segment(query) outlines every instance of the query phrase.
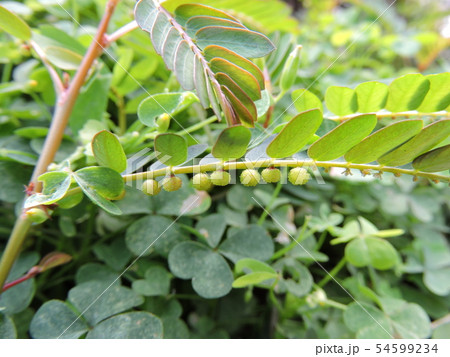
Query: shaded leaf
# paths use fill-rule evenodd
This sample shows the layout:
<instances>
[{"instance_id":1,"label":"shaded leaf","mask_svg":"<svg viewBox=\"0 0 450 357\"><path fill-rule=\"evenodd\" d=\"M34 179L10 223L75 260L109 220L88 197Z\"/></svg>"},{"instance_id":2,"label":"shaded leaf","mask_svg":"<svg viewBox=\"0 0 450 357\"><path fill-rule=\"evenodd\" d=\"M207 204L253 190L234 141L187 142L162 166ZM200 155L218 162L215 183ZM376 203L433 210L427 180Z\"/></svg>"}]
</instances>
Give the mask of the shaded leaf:
<instances>
[{"instance_id":1,"label":"shaded leaf","mask_svg":"<svg viewBox=\"0 0 450 357\"><path fill-rule=\"evenodd\" d=\"M426 172L438 172L450 169L450 143L449 145L443 146L421 155L414 160L412 164L414 169Z\"/></svg>"},{"instance_id":2,"label":"shaded leaf","mask_svg":"<svg viewBox=\"0 0 450 357\"><path fill-rule=\"evenodd\" d=\"M434 112L444 110L450 105L450 94L448 88L450 81L450 73L444 73L428 75L425 77L430 83L430 88L423 101L419 108L416 109L420 112Z\"/></svg>"},{"instance_id":3,"label":"shaded leaf","mask_svg":"<svg viewBox=\"0 0 450 357\"><path fill-rule=\"evenodd\" d=\"M379 164L394 166L400 166L410 162L415 158L434 147L447 138L450 134L450 120L441 120L427 126L418 134L416 136L399 147L389 152L378 159Z\"/></svg>"},{"instance_id":4,"label":"shaded leaf","mask_svg":"<svg viewBox=\"0 0 450 357\"><path fill-rule=\"evenodd\" d=\"M89 330L83 319L78 319L78 315L64 302L57 300L50 300L42 305L35 314L31 322L30 329L30 333L33 338L44 339L67 338L71 339L80 337Z\"/></svg>"},{"instance_id":5,"label":"shaded leaf","mask_svg":"<svg viewBox=\"0 0 450 357\"><path fill-rule=\"evenodd\" d=\"M168 261L171 272L176 276L183 279L192 279L192 285L194 290L201 296L205 298L218 298L227 294L231 290L233 279L232 273L228 265L222 256L201 244L193 242L183 242L174 247L170 252Z\"/></svg>"},{"instance_id":6,"label":"shaded leaf","mask_svg":"<svg viewBox=\"0 0 450 357\"><path fill-rule=\"evenodd\" d=\"M156 316L147 312L140 311L122 314L109 318L96 326L88 333L87 338L90 339L158 339L163 337L163 326L161 320Z\"/></svg>"},{"instance_id":7,"label":"shaded leaf","mask_svg":"<svg viewBox=\"0 0 450 357\"><path fill-rule=\"evenodd\" d=\"M345 154L346 161L359 164L368 163L376 160L381 156L391 150L402 144L412 137L419 133L423 125L423 120L405 120L390 125L379 130L366 138Z\"/></svg>"},{"instance_id":8,"label":"shaded leaf","mask_svg":"<svg viewBox=\"0 0 450 357\"><path fill-rule=\"evenodd\" d=\"M200 218L195 227L205 238L206 241L211 248L215 248L219 243L222 237L226 227L226 223L222 216L218 214L212 214L205 217Z\"/></svg>"}]
</instances>

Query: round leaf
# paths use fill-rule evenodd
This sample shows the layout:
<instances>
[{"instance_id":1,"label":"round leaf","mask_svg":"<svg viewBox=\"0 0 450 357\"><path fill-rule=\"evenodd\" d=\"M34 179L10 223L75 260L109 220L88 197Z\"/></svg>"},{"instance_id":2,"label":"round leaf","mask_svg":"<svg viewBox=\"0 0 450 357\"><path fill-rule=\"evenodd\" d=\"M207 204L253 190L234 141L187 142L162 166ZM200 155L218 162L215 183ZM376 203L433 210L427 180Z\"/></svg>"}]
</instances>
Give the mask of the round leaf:
<instances>
[{"instance_id":1,"label":"round leaf","mask_svg":"<svg viewBox=\"0 0 450 357\"><path fill-rule=\"evenodd\" d=\"M158 160L168 166L176 166L181 164L185 162L187 158L188 148L187 143L185 138L179 135L171 133L166 133L162 134L159 134L155 139L154 143L155 153Z\"/></svg>"},{"instance_id":2,"label":"round leaf","mask_svg":"<svg viewBox=\"0 0 450 357\"><path fill-rule=\"evenodd\" d=\"M172 273L176 276L183 279L192 279L192 285L194 290L201 296L205 298L218 298L226 295L231 290L233 279L233 275L228 265L222 256L201 244L192 242L184 242L177 245L169 254L169 266Z\"/></svg>"},{"instance_id":3,"label":"round leaf","mask_svg":"<svg viewBox=\"0 0 450 357\"><path fill-rule=\"evenodd\" d=\"M33 338L43 339L46 338L50 339L61 338L67 338L71 339L79 337L89 330L83 319L77 319L78 317L76 313L64 302L57 300L50 300L42 305L35 314L31 322L30 329L30 333Z\"/></svg>"},{"instance_id":4,"label":"round leaf","mask_svg":"<svg viewBox=\"0 0 450 357\"><path fill-rule=\"evenodd\" d=\"M294 105L298 112L303 112L312 109L318 108L323 113L323 106L321 101L316 95L309 91L305 89L299 89L292 92L292 100Z\"/></svg>"},{"instance_id":5,"label":"round leaf","mask_svg":"<svg viewBox=\"0 0 450 357\"><path fill-rule=\"evenodd\" d=\"M387 85L380 82L372 81L370 82L365 82L358 85L355 89L356 95L357 93L358 111L361 113L365 113L376 112L384 108L386 104L389 89Z\"/></svg>"},{"instance_id":6,"label":"round leaf","mask_svg":"<svg viewBox=\"0 0 450 357\"><path fill-rule=\"evenodd\" d=\"M379 270L386 270L391 268L398 262L398 256L394 247L387 241L379 238L369 237L367 238L357 238L348 243L345 249L345 255L349 263L357 267L362 267L370 265Z\"/></svg>"},{"instance_id":7,"label":"round leaf","mask_svg":"<svg viewBox=\"0 0 450 357\"><path fill-rule=\"evenodd\" d=\"M235 126L226 128L222 131L212 149L212 153L214 157L221 159L225 161L230 160L237 159L243 156L247 149L249 143L251 139L251 134L250 130L242 126Z\"/></svg>"},{"instance_id":8,"label":"round leaf","mask_svg":"<svg viewBox=\"0 0 450 357\"><path fill-rule=\"evenodd\" d=\"M137 112L139 120L144 124L150 127L157 127L154 119L165 113L170 114L174 113L177 108L183 100L183 93L162 93L160 94L156 94L149 97L142 101L139 106Z\"/></svg>"},{"instance_id":9,"label":"round leaf","mask_svg":"<svg viewBox=\"0 0 450 357\"><path fill-rule=\"evenodd\" d=\"M141 312L132 312L118 315L106 320L94 327L94 329L88 333L87 338L90 339L159 339L163 337L163 326L161 320L151 313L139 311Z\"/></svg>"},{"instance_id":10,"label":"round leaf","mask_svg":"<svg viewBox=\"0 0 450 357\"><path fill-rule=\"evenodd\" d=\"M92 141L92 150L95 158L97 162L100 166L108 167L120 173L126 170L127 164L127 159L121 144L116 136L105 130L100 132L95 135Z\"/></svg>"}]
</instances>

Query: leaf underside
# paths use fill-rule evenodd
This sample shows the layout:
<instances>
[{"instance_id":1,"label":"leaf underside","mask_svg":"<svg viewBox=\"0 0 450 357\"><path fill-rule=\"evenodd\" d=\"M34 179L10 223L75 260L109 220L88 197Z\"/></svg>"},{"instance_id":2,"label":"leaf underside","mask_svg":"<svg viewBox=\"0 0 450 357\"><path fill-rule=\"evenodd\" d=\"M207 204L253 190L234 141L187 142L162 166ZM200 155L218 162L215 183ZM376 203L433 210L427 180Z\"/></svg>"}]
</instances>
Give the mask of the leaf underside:
<instances>
[{"instance_id":1,"label":"leaf underside","mask_svg":"<svg viewBox=\"0 0 450 357\"><path fill-rule=\"evenodd\" d=\"M175 17L170 13L152 0L141 0L136 4L135 13L136 21L143 30L149 33L155 50L163 59L168 69L173 70L181 86L186 90L195 90L204 108L211 107L219 120L224 115L229 125L242 124L252 128L258 117L254 101L261 98L261 92L264 88L264 79L261 70L248 59L267 55L275 48L271 41L264 35L248 29L236 19L222 11L208 6L196 4L187 4L179 6L175 11Z\"/></svg>"}]
</instances>

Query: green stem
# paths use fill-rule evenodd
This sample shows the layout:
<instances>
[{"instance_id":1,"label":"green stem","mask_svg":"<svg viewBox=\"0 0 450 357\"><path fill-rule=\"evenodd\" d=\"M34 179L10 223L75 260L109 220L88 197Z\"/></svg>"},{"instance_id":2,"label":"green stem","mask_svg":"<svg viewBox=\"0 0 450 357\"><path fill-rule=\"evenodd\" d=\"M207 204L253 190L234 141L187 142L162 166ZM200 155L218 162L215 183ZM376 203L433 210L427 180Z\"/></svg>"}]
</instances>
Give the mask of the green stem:
<instances>
[{"instance_id":1,"label":"green stem","mask_svg":"<svg viewBox=\"0 0 450 357\"><path fill-rule=\"evenodd\" d=\"M218 120L216 116L213 116L209 118L191 126L176 133L179 135L183 135L182 136L187 134L198 130Z\"/></svg>"},{"instance_id":2,"label":"green stem","mask_svg":"<svg viewBox=\"0 0 450 357\"><path fill-rule=\"evenodd\" d=\"M333 278L335 278L335 277L341 269L345 266L346 262L346 260L345 255L332 270L320 281L317 285L322 288Z\"/></svg>"},{"instance_id":3,"label":"green stem","mask_svg":"<svg viewBox=\"0 0 450 357\"><path fill-rule=\"evenodd\" d=\"M0 287L3 287L4 283L5 283L9 273L10 269L18 256L22 245L26 237L28 231L31 225L30 219L25 218L27 217L23 215L18 218L11 234L11 237L8 242L2 256L0 263ZM0 295L2 291L0 288Z\"/></svg>"},{"instance_id":4,"label":"green stem","mask_svg":"<svg viewBox=\"0 0 450 357\"><path fill-rule=\"evenodd\" d=\"M103 51L104 36L113 13L119 0L109 0L106 5L106 9L98 28L97 33L86 53L72 81L67 89L58 96L55 110L49 132L45 141L43 149L32 175L31 182L35 188L35 192L40 192L41 186L37 178L46 171L49 164L53 162L56 153L60 146L64 133L77 98L81 88L94 62ZM20 216L16 222L0 262L0 286L2 288L13 264L17 258L31 224L25 217Z\"/></svg>"},{"instance_id":5,"label":"green stem","mask_svg":"<svg viewBox=\"0 0 450 357\"><path fill-rule=\"evenodd\" d=\"M320 236L318 241L314 249L315 251L319 251L323 244L327 235L327 231L325 229Z\"/></svg>"},{"instance_id":6,"label":"green stem","mask_svg":"<svg viewBox=\"0 0 450 357\"><path fill-rule=\"evenodd\" d=\"M450 112L445 111L435 112L423 113L415 111L406 111L408 112L385 113L380 113L378 112L374 113L377 117L377 119L390 118L395 119L401 117L426 117L439 118L441 117L446 118L450 118ZM340 116L326 117L325 119L342 122L352 118L360 114L350 114L352 115Z\"/></svg>"},{"instance_id":7,"label":"green stem","mask_svg":"<svg viewBox=\"0 0 450 357\"><path fill-rule=\"evenodd\" d=\"M418 171L411 169L404 169L379 165L360 164L356 164L344 162L320 161L306 160L295 160L291 159L283 160L278 160L266 159L262 160L237 162L224 162L222 168L225 170L235 170L251 168L255 169L272 166L277 167L317 167L330 168L334 167L346 169L369 170L380 172L388 172L396 174L405 174L413 176L422 177L437 181L450 182L450 177L443 175ZM189 174L199 172L214 171L218 168L216 163L179 167L173 167L173 174ZM166 175L166 168L156 170L131 174L123 176L124 180L132 181L153 178Z\"/></svg>"},{"instance_id":8,"label":"green stem","mask_svg":"<svg viewBox=\"0 0 450 357\"><path fill-rule=\"evenodd\" d=\"M327 299L323 304L326 306L333 307L342 310L346 310L347 308L347 306L336 301Z\"/></svg>"},{"instance_id":9,"label":"green stem","mask_svg":"<svg viewBox=\"0 0 450 357\"><path fill-rule=\"evenodd\" d=\"M275 201L281 190L282 186L281 180L277 185L270 199L270 200L263 211L257 223L258 225L262 225L267 217L269 213L269 212L273 205Z\"/></svg>"}]
</instances>

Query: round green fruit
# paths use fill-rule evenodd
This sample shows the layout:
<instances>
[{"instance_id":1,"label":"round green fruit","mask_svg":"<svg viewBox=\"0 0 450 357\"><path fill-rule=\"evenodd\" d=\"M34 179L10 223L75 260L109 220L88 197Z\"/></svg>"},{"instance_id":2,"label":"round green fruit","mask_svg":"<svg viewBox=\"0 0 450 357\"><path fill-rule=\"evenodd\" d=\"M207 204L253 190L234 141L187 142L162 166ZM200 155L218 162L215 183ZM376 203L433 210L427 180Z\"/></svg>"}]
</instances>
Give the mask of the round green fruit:
<instances>
[{"instance_id":1,"label":"round green fruit","mask_svg":"<svg viewBox=\"0 0 450 357\"><path fill-rule=\"evenodd\" d=\"M245 186L250 186L248 187L256 186L260 181L261 177L258 171L254 169L247 169L241 172L240 179L241 183Z\"/></svg>"},{"instance_id":2,"label":"round green fruit","mask_svg":"<svg viewBox=\"0 0 450 357\"><path fill-rule=\"evenodd\" d=\"M291 169L289 173L288 178L289 182L293 184L294 185L303 185L307 183L311 177L307 170L303 168L297 167L298 168Z\"/></svg>"},{"instance_id":3,"label":"round green fruit","mask_svg":"<svg viewBox=\"0 0 450 357\"><path fill-rule=\"evenodd\" d=\"M162 185L163 183L163 189L168 192L171 192L176 191L182 187L182 179L178 177L173 175L168 177L167 177L163 180Z\"/></svg>"},{"instance_id":4,"label":"round green fruit","mask_svg":"<svg viewBox=\"0 0 450 357\"><path fill-rule=\"evenodd\" d=\"M192 180L192 184L195 189L203 191L206 191L212 188L212 184L210 178L207 174L203 173L198 173L193 176Z\"/></svg>"},{"instance_id":5,"label":"round green fruit","mask_svg":"<svg viewBox=\"0 0 450 357\"><path fill-rule=\"evenodd\" d=\"M151 196L157 195L161 190L161 188L156 180L152 179L147 179L149 180L144 181L141 188L144 193Z\"/></svg>"},{"instance_id":6,"label":"round green fruit","mask_svg":"<svg viewBox=\"0 0 450 357\"><path fill-rule=\"evenodd\" d=\"M273 167L269 167L269 168L264 169L261 174L261 175L265 182L270 183L275 183L280 181L281 177L281 171L278 169Z\"/></svg>"},{"instance_id":7,"label":"round green fruit","mask_svg":"<svg viewBox=\"0 0 450 357\"><path fill-rule=\"evenodd\" d=\"M210 177L212 183L217 186L225 186L229 184L231 180L231 177L229 173L225 171L221 170L217 170L212 173Z\"/></svg>"},{"instance_id":8,"label":"round green fruit","mask_svg":"<svg viewBox=\"0 0 450 357\"><path fill-rule=\"evenodd\" d=\"M44 222L49 218L47 214L43 209L34 207L36 208L31 208L26 211L26 215L28 219L29 220L34 223L39 224L43 223Z\"/></svg>"}]
</instances>

